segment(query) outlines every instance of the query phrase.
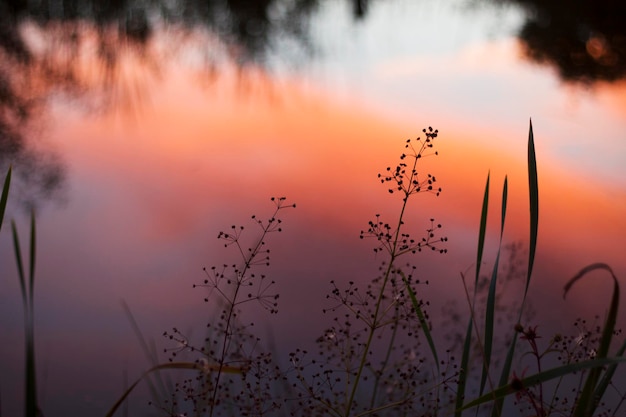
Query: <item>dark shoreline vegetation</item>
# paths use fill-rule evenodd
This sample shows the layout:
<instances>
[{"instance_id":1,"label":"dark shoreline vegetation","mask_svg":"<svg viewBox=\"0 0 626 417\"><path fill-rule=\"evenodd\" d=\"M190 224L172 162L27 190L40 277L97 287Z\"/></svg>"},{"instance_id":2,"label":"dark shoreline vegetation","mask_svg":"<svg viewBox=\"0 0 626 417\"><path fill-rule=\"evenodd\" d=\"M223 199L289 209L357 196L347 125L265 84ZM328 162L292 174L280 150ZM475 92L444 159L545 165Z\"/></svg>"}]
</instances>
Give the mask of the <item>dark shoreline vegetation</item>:
<instances>
[{"instance_id":1,"label":"dark shoreline vegetation","mask_svg":"<svg viewBox=\"0 0 626 417\"><path fill-rule=\"evenodd\" d=\"M320 0L268 0L246 1L153 0L149 2L89 0L40 1L0 0L0 169L4 170L12 163L15 190L24 189L24 195L13 194L12 202L31 207L50 199L62 199L68 176L62 158L54 150L38 148L33 132L44 132L50 105L61 98L65 101L79 103L84 112L95 113L116 107L132 109L140 103L146 88L145 80L157 79L170 61L182 61L187 53L198 54L204 62L200 70L204 82L213 83L224 70L234 64L240 75L261 68L270 75L281 67L296 69L306 67L311 60L324 54L311 36L311 24L316 14L328 3ZM522 46L522 59L554 70L564 83L592 88L596 85L624 81L626 77L626 35L625 31L626 3L610 0L566 2L557 0L466 0L459 3L458 10L472 19L471 12L485 8L518 10L523 20L515 32ZM345 0L336 2L346 7L353 22L362 22L381 12L380 4L403 4L396 0ZM142 70L141 81L125 74L124 67L131 63ZM119 88L126 83L134 84L126 94ZM171 41L164 45L161 38L165 31Z\"/></svg>"},{"instance_id":2,"label":"dark shoreline vegetation","mask_svg":"<svg viewBox=\"0 0 626 417\"><path fill-rule=\"evenodd\" d=\"M480 218L476 260L472 276L461 275L466 295L461 345L451 349L443 345L437 332L450 330L434 327L427 312L432 307L420 294L419 268L406 260L421 252L446 253L446 237L440 235L442 226L431 218L424 236L412 237L404 223L417 193L441 193L435 175L421 173L422 158L438 155L434 149L438 131L428 127L420 138L407 140L398 164L377 175L390 194L402 196L397 218L387 221L377 214L359 237L374 244L374 252L381 261L378 277L366 283L332 281L324 313L334 317L331 325L317 338L315 351L297 349L288 355L288 366L281 366L271 349L266 349L247 319L259 307L271 314L277 313L279 295L274 291L274 282L260 271L270 263L268 237L282 231L282 213L297 206L283 197L271 199L275 209L266 221L252 216L256 234L239 225L217 235L224 245L238 253L240 263L204 268L205 280L194 286L207 291L205 301L217 307L200 345L175 328L166 332L168 361L160 363L154 349L146 342L128 306L123 306L144 352L153 365L123 391L106 416L127 415L121 407L138 384L145 383L152 394L151 406L156 415L181 416L416 416L510 415L512 406L523 416L565 416L582 417L618 415L626 396L613 383L618 364L625 361L626 341L612 347L619 303L619 282L609 266L599 262L584 267L564 286L564 296L582 278L597 270L608 272L614 285L609 309L603 324L589 326L583 319L576 322L577 335L566 336L568 329L553 335L540 335L541 321L527 319L525 311L537 244L539 217L539 183L531 123L528 138L528 175L530 220L527 264L523 273L524 290L511 320L497 307L506 247L502 241L507 213L508 183L506 176L502 190L498 249L484 285L480 285L490 192L490 176L487 177ZM17 228L12 221L12 233L25 316L25 417L47 415L38 407L35 360L34 293L36 254L35 215L32 211L27 275L25 270ZM8 198L12 170L8 169L0 201L0 227ZM609 399L608 390L618 392ZM496 336L504 331L504 341Z\"/></svg>"}]
</instances>

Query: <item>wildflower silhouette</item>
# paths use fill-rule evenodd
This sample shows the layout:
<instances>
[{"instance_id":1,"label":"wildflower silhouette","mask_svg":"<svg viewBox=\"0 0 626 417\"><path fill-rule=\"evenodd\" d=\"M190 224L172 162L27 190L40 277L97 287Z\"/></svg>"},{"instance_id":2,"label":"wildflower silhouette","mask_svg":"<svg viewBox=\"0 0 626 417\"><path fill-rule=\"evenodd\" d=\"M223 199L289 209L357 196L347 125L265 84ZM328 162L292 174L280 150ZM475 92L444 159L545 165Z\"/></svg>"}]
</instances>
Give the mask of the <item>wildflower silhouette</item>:
<instances>
[{"instance_id":1,"label":"wildflower silhouette","mask_svg":"<svg viewBox=\"0 0 626 417\"><path fill-rule=\"evenodd\" d=\"M405 230L404 219L410 198L420 193L431 193L437 196L441 193L435 175L418 173L418 165L424 157L438 154L433 150L438 131L430 127L422 131L426 137L406 140L405 150L395 168L387 167L385 174L377 174L381 183L387 185L389 194L401 194L402 200L398 217L395 222L385 222L378 213L370 223L368 229L360 232L360 238L377 240L373 252L386 254L380 268L380 275L363 286L352 279L344 290L336 280L331 281L332 289L327 298L332 304L323 311L335 314L332 327L328 329L317 339L318 353L314 356L303 350L292 351L290 358L297 381L298 405L310 415L326 415L345 416L373 414L386 411L396 415L437 409L441 400L436 387L452 380L453 374L445 375L439 382L433 382L423 365L426 359L420 355L421 334L427 315L421 318L415 314L411 298L416 292L417 268L409 264L399 265L399 258L408 254L415 254L427 248L443 254L448 251L440 245L447 241L447 237L438 237L437 232L443 227L432 218L423 238L415 239ZM428 304L420 302L420 308Z\"/></svg>"}]
</instances>

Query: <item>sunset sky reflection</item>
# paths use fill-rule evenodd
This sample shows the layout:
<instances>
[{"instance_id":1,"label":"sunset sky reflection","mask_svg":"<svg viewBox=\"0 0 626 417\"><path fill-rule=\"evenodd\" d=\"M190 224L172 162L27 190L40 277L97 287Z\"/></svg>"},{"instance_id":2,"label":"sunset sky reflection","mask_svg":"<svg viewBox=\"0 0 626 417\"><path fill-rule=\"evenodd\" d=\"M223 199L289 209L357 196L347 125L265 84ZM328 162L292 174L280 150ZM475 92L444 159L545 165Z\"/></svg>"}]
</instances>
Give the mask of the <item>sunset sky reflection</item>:
<instances>
[{"instance_id":1,"label":"sunset sky reflection","mask_svg":"<svg viewBox=\"0 0 626 417\"><path fill-rule=\"evenodd\" d=\"M562 302L562 285L585 264L601 261L610 264L618 277L626 276L623 248L626 241L626 141L626 85L601 85L593 91L561 86L549 71L521 62L514 38L502 35L495 40L474 36L464 45L408 55L402 38L391 53L373 40L360 47L369 53L367 62L356 71L353 61L337 70L339 57L327 55L308 74L274 77L262 74L243 81L226 69L213 83L202 84L192 70L176 63L167 66L139 106L129 113L116 108L94 117L63 102L56 103L45 142L62 156L68 175L65 201L38 212L37 331L40 369L44 370L42 406L66 415L108 408L121 391L125 369L132 379L147 366L119 302L127 301L146 335L162 346L161 333L173 327L200 330L207 320L202 291L191 287L203 278L201 267L237 261L236 254L226 251L214 237L232 224L246 224L255 238L249 215L271 213L270 196L285 196L299 207L285 214L285 232L270 239L273 257L270 271L281 294L281 310L271 323L275 339L285 350L314 341L325 324L321 312L330 279L367 281L377 273L371 242L358 240L359 233L377 213L395 221L401 197L389 194L375 175L396 164L406 139L418 137L429 124L440 131L436 146L439 155L424 159L423 173L433 173L443 189L441 196L421 195L412 202L407 223L418 237L434 217L449 239L447 255L421 254L414 260L430 283L424 290L435 317L445 299L463 297L460 273L473 268L481 201L488 172L491 177L491 216L485 268L490 268L495 256L501 188L506 174L509 181L509 213L505 242L528 241L526 151L529 117L533 120L539 169L540 223L537 265L531 291L536 309L547 313L549 327L572 315L603 315L608 303L609 280L598 276L598 283L582 283ZM2 260L1 321L7 340L21 340L21 322L6 317L22 317L9 233L4 233L0 246ZM20 344L0 344L0 358L20 358L2 365L9 374L21 375ZM22 385L3 381L3 397L20 396ZM28 229L25 217L16 214L22 234ZM58 380L71 380L78 385L61 386Z\"/></svg>"}]
</instances>

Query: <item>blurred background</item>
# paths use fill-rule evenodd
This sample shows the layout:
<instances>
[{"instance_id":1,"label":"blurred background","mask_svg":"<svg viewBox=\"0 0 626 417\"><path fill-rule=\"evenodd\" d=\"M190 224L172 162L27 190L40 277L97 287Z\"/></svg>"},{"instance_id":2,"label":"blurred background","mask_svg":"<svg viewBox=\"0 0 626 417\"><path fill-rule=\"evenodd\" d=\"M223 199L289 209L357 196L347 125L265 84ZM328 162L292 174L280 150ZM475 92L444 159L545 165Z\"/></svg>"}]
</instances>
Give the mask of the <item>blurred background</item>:
<instances>
[{"instance_id":1,"label":"blurred background","mask_svg":"<svg viewBox=\"0 0 626 417\"><path fill-rule=\"evenodd\" d=\"M505 239L522 256L529 237L526 158L529 118L533 123L539 170L540 217L537 265L529 293L535 317L548 336L557 329L567 334L575 318L606 314L611 287L607 276L583 282L563 301L562 285L582 267L593 262L609 262L618 277L626 276L623 248L626 241L626 5L618 1L391 0L129 1L0 0L0 167L3 175L11 164L14 174L0 245L0 397L4 415L19 415L23 405L23 312L8 221L14 219L26 245L30 209L36 209L38 231L35 310L39 399L45 415L103 415L131 381L149 366L120 302L128 303L142 331L160 353L167 344L161 333L175 327L200 336L213 311L203 301L207 293L191 286L205 279L201 268L239 261L216 237L233 224L251 226L250 215L264 217L272 213L271 196L285 196L299 207L285 213L283 233L271 236L272 264L267 271L281 296L278 316L257 315L259 331L275 342L278 355L312 344L328 323L322 311L330 280L366 282L377 275L372 243L357 238L377 212L392 221L398 214L400 197L389 194L375 175L396 164L407 139L418 137L426 126L438 128L437 157L424 159L423 173L435 174L443 191L439 197L423 194L412 202L407 224L419 237L434 217L449 240L447 255L426 253L415 256L419 279L430 281L419 296L430 301L432 321L454 325L451 311L466 312L461 274L474 267L481 202L488 171L491 176L493 214L498 213L503 176L508 175L510 212ZM495 260L498 219L494 214L490 224L484 270ZM130 397L130 410L151 412L145 391Z\"/></svg>"}]
</instances>

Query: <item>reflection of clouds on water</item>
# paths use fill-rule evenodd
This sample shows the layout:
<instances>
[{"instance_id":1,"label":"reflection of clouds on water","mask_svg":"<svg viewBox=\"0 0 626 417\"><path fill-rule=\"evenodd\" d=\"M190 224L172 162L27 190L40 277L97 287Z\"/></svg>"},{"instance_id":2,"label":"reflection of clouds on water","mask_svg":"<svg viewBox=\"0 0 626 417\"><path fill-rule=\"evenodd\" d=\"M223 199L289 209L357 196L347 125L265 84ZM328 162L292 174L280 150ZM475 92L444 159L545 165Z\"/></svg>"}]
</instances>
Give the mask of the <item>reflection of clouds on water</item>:
<instances>
[{"instance_id":1,"label":"reflection of clouds on water","mask_svg":"<svg viewBox=\"0 0 626 417\"><path fill-rule=\"evenodd\" d=\"M504 175L508 173L510 199L506 241L527 241L527 217L525 151L529 112L533 117L539 159L541 204L539 255L531 291L539 306L559 310L548 317L558 322L565 313L601 313L605 298L599 285L590 290L599 296L576 300L584 289L561 302L562 283L582 265L602 259L621 270L624 224L623 176L618 171L613 182L605 181L608 157L619 160L623 153L616 139L625 103L613 85L603 84L598 102L581 93L579 108L563 112L563 94L552 79L519 62L513 38L485 40L482 31L457 51L441 51L436 41L428 45L429 54L379 60L378 49L412 50L419 43L399 37L391 20L381 26L391 35L382 40L407 43L389 45L369 32L368 18L359 23L368 48L356 48L332 70L356 69L364 82L341 100L326 86L286 77L278 81L250 60L243 83L231 54L240 54L235 35L228 39L204 26L166 26L136 10L121 30L116 16L78 23L30 20L22 26L33 56L16 54L12 61L31 72L15 72L19 95L7 97L7 123L17 121L22 113L33 114L20 132L50 140L62 155L66 170L54 174L55 160L44 145L31 157L37 167L26 172L34 178L60 178L65 171L70 197L65 209L47 211L38 220L38 311L38 348L49 357L50 381L44 411L62 415L91 415L96 410L106 411L121 390L122 373L129 362L128 375L139 375L146 365L117 301L123 296L133 308L143 331L162 347L161 333L172 325L202 329L208 316L199 293L190 287L202 279L201 267L231 261L214 236L231 224L247 225L251 214L265 215L270 195L285 195L299 206L285 220L285 232L270 242L273 264L268 273L281 293L279 313L271 323L281 349L305 346L324 332L322 311L330 279L354 279L362 283L374 277L381 258L372 257L372 245L357 238L377 212L393 222L399 200L378 183L375 175L396 162L406 139L417 135L430 122L442 132L438 142L439 156L422 160L444 188L440 197L425 196L410 207L407 225L417 237L435 216L450 238L448 255L415 257L421 278L431 280L420 295L433 302L430 313L439 315L442 298L465 300L459 275L475 262L476 231L486 174L491 168L494 214ZM14 317L21 313L8 238L0 250L3 266L1 327L12 339L21 337ZM563 169L563 156L574 145L580 153L576 171ZM31 142L6 141L6 152L30 151ZM488 235L485 271L493 261L495 237ZM19 358L19 348L0 346L0 358ZM20 362L10 361L6 375L21 375ZM57 124L41 127L49 120L43 110L48 103ZM237 29L257 34L263 22ZM289 10L271 11L270 21L288 15ZM584 158L597 169L579 172ZM369 13L376 13L384 2L370 3ZM429 30L441 22L431 16ZM499 228L494 215L489 231ZM350 59L361 54L367 58L356 62ZM183 8L166 13L189 13ZM100 117L84 117L98 111Z\"/></svg>"},{"instance_id":2,"label":"reflection of clouds on water","mask_svg":"<svg viewBox=\"0 0 626 417\"><path fill-rule=\"evenodd\" d=\"M0 129L0 173L3 180L9 166L13 169L10 192L9 205L19 205L26 209L37 206L42 202L51 198L55 200L63 197L62 189L65 179L65 170L59 155L47 145L40 145L31 140L26 138L22 132L13 130L9 133Z\"/></svg>"},{"instance_id":3,"label":"reflection of clouds on water","mask_svg":"<svg viewBox=\"0 0 626 417\"><path fill-rule=\"evenodd\" d=\"M312 32L310 26L317 12L328 7L315 0L284 1L272 0L249 2L202 2L193 0L151 3L148 7L125 1L114 3L93 0L80 7L73 7L65 3L0 2L0 53L3 62L0 67L0 151L6 161L24 167L16 171L28 188L33 188L31 199L53 194L52 190L62 184L63 168L56 158L32 151L28 137L36 134L31 122L41 116L50 102L70 102L89 111L105 111L113 106L125 118L138 118L145 105L150 103L151 90L159 88L158 79L164 76L164 62L176 60L196 68L200 76L211 82L227 67L272 69L281 67L280 60L287 61L287 67L300 67L311 58L323 33ZM540 2L529 0L491 1L490 4L516 4L523 13L504 13L507 28L524 13L526 20L519 34L526 55L535 61L549 64L556 68L562 79L592 83L598 80L611 81L623 78L626 39L621 22L624 12L620 5L609 2L582 2L563 11L561 2ZM400 26L392 32L378 33L375 42L386 42L388 51L395 51L406 39L439 53L449 45L451 37L459 38L458 22L453 26L441 28L426 20L419 25L431 27L426 37ZM363 0L345 1L351 6L342 11L364 26L368 22L400 18L386 5L398 3L403 12L450 11L455 7L437 7L429 4L417 7L399 1L373 5ZM395 79L411 76L425 76L423 67L436 65L436 57L428 57L428 64L421 60L389 62L377 74ZM338 42L337 36L356 37L366 48L370 42L365 32L357 30L346 33L347 27L332 33L331 45ZM496 94L501 88L474 78L468 95L482 93ZM492 79L491 72L503 70L495 61L496 67L480 65L472 69L482 72L482 79ZM479 8L455 8L457 15L477 17ZM474 53L468 59L493 65L494 60ZM440 77L459 76L442 71ZM461 37L477 35L473 29ZM326 29L331 29L338 22L329 22ZM448 71L459 63L451 61ZM440 62L438 67L446 69L445 62Z\"/></svg>"},{"instance_id":4,"label":"reflection of clouds on water","mask_svg":"<svg viewBox=\"0 0 626 417\"><path fill-rule=\"evenodd\" d=\"M322 313L331 279L365 282L374 277L381 258L372 256L372 243L358 240L359 233L377 213L393 222L401 196L390 195L375 175L396 163L407 139L420 133L414 122L393 123L364 110L358 102L339 105L321 93L305 94L297 83L276 92L283 104L273 105L263 94L237 98L235 81L219 95L203 92L181 69L153 94L154 106L144 116L143 123L130 129L115 123L115 113L85 119L80 112L65 111L51 135L67 161L72 199L63 211L48 211L37 228L41 240L38 311L45 312L37 330L43 352L51 352L50 381L80 381L49 387L50 399L43 408L65 414L96 408L106 411L121 390L119 382L127 360L130 375L138 375L147 365L116 300L122 297L131 305L143 331L163 347L162 332L172 326L191 327L200 338L208 315L202 300L206 294L191 287L203 279L201 267L236 260L214 237L231 224L242 224L254 234L249 215L265 216L271 208L268 197L283 194L299 206L284 218L284 233L271 238L272 266L267 271L280 295L279 314L270 321L264 316L253 317L259 326L270 323L280 349L307 346L323 333L326 317ZM458 122L439 128L438 157L422 159L426 171L436 175L444 190L440 197L424 195L416 199L407 212L407 227L418 236L429 224L428 218L435 217L450 238L448 255L421 254L410 260L419 266L419 278L431 280L419 294L431 301L430 314L439 314L444 298L464 299L459 274L475 262L476 228L487 169L492 169L493 214L498 212L498 195L504 174L509 174L509 220L506 239L527 239L525 149L526 119L521 127L502 132L486 129L477 133L454 129ZM622 258L618 248L625 225L609 226L624 210L596 198L603 192L578 183L567 185L567 178L549 169L551 161L539 151L541 199L540 257L531 291L544 297L539 302L560 310L572 308L580 315L583 303L561 302L561 278L566 278L573 257L582 264L600 253L612 263ZM514 157L484 144L502 137L518 137ZM539 149L549 140L543 132L545 122L535 121L535 139ZM597 217L594 228L573 229L584 216ZM495 236L488 235L485 263L493 262ZM101 358L86 375L81 365L63 367L62 363L93 363L93 356ZM84 402L81 396L99 392L97 404ZM4 265L11 265L10 250L2 252ZM576 240L597 244L593 252ZM489 230L498 230L496 214ZM598 312L603 306L588 306L588 311ZM82 346L78 353L70 346Z\"/></svg>"},{"instance_id":5,"label":"reflection of clouds on water","mask_svg":"<svg viewBox=\"0 0 626 417\"><path fill-rule=\"evenodd\" d=\"M149 101L149 91L158 86L151 82L161 75L162 63L174 58L194 60L205 77L212 79L222 65L251 66L261 64L277 37L296 39L295 44L306 45L306 23L310 14L316 7L317 1L214 2L180 1L155 4L146 7L123 1L113 4L94 0L75 7L67 3L0 2L0 156L5 169L10 163L23 186L19 188L24 202L34 203L37 199L50 197L63 183L63 166L53 154L34 143L34 138L44 135L49 126L40 126L51 103L71 103L89 112L114 108L125 117L140 111L144 103Z\"/></svg>"}]
</instances>

